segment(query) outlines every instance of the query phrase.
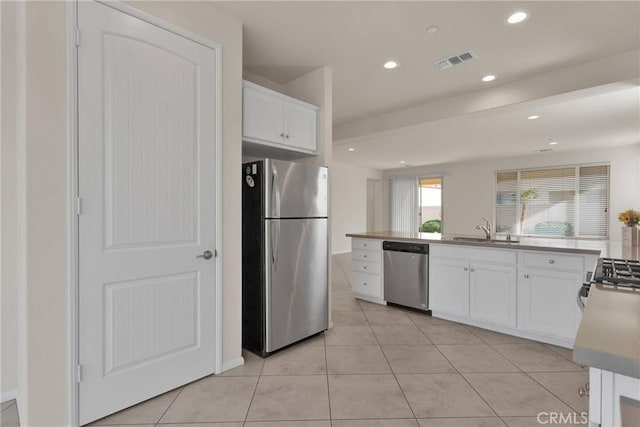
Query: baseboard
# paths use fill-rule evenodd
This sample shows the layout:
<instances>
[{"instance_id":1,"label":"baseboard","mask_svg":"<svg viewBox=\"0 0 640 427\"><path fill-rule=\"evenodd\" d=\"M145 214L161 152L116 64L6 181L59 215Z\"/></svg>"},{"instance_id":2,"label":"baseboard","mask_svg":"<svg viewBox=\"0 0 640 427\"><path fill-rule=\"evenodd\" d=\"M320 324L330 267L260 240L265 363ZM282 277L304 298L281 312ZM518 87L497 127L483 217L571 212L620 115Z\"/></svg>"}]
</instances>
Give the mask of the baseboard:
<instances>
[{"instance_id":1,"label":"baseboard","mask_svg":"<svg viewBox=\"0 0 640 427\"><path fill-rule=\"evenodd\" d=\"M17 398L17 390L9 390L11 391L3 392L0 397L0 402L3 403L8 401L13 400Z\"/></svg>"},{"instance_id":2,"label":"baseboard","mask_svg":"<svg viewBox=\"0 0 640 427\"><path fill-rule=\"evenodd\" d=\"M234 359L224 362L222 368L222 372L224 372L237 367L240 366L244 365L244 360L243 356L238 358Z\"/></svg>"}]
</instances>

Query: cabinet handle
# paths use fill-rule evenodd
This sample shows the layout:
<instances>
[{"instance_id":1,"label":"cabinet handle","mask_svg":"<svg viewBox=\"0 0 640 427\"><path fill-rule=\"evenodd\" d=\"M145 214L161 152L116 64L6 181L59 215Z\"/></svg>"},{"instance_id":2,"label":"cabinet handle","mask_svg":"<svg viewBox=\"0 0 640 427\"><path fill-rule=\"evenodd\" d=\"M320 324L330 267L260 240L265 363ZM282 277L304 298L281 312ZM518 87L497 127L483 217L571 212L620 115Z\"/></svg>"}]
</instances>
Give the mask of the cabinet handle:
<instances>
[{"instance_id":1,"label":"cabinet handle","mask_svg":"<svg viewBox=\"0 0 640 427\"><path fill-rule=\"evenodd\" d=\"M367 286L367 283L365 282L362 283L364 284L362 285Z\"/></svg>"},{"instance_id":2,"label":"cabinet handle","mask_svg":"<svg viewBox=\"0 0 640 427\"><path fill-rule=\"evenodd\" d=\"M363 258L367 258L367 257L366 253L364 256L363 254Z\"/></svg>"},{"instance_id":3,"label":"cabinet handle","mask_svg":"<svg viewBox=\"0 0 640 427\"><path fill-rule=\"evenodd\" d=\"M283 137L285 136L284 133L281 133L280 136Z\"/></svg>"},{"instance_id":4,"label":"cabinet handle","mask_svg":"<svg viewBox=\"0 0 640 427\"><path fill-rule=\"evenodd\" d=\"M364 267L362 268L366 270L368 268L366 266L362 266Z\"/></svg>"},{"instance_id":5,"label":"cabinet handle","mask_svg":"<svg viewBox=\"0 0 640 427\"><path fill-rule=\"evenodd\" d=\"M363 247L367 247L367 244L365 243L364 242Z\"/></svg>"},{"instance_id":6,"label":"cabinet handle","mask_svg":"<svg viewBox=\"0 0 640 427\"><path fill-rule=\"evenodd\" d=\"M552 259L551 258L548 262L550 263L548 264L553 264L556 262Z\"/></svg>"},{"instance_id":7,"label":"cabinet handle","mask_svg":"<svg viewBox=\"0 0 640 427\"><path fill-rule=\"evenodd\" d=\"M529 278L529 274L524 274L524 278L528 279Z\"/></svg>"},{"instance_id":8,"label":"cabinet handle","mask_svg":"<svg viewBox=\"0 0 640 427\"><path fill-rule=\"evenodd\" d=\"M285 138L290 139L288 138L290 137L288 133L285 137Z\"/></svg>"},{"instance_id":9,"label":"cabinet handle","mask_svg":"<svg viewBox=\"0 0 640 427\"><path fill-rule=\"evenodd\" d=\"M473 268L470 269L471 272L475 272L475 269Z\"/></svg>"},{"instance_id":10,"label":"cabinet handle","mask_svg":"<svg viewBox=\"0 0 640 427\"><path fill-rule=\"evenodd\" d=\"M469 270L466 266L464 269L464 271L468 271Z\"/></svg>"}]
</instances>

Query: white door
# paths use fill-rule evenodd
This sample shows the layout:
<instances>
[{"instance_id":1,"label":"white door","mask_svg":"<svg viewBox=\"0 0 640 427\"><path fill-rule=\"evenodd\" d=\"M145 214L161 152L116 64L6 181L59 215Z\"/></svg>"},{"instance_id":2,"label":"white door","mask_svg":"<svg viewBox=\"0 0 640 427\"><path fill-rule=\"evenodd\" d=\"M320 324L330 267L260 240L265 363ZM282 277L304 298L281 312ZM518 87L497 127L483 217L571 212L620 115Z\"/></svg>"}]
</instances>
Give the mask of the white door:
<instances>
[{"instance_id":1,"label":"white door","mask_svg":"<svg viewBox=\"0 0 640 427\"><path fill-rule=\"evenodd\" d=\"M78 51L79 195L81 199L81 214L79 218L79 359L82 375L79 387L79 418L81 425L207 375L215 372L215 258L195 258L206 251L215 251L215 161L216 131L216 54L214 50L101 4L83 1L78 3L78 20L82 38Z\"/></svg>"}]
</instances>

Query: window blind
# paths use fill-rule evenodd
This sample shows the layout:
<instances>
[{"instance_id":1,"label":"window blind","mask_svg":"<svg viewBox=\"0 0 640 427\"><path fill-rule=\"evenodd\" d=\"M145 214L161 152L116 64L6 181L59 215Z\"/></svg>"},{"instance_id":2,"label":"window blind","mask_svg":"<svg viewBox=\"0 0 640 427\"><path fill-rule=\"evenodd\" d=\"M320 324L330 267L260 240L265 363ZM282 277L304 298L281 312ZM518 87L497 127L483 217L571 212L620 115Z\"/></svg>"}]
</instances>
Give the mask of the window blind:
<instances>
[{"instance_id":1,"label":"window blind","mask_svg":"<svg viewBox=\"0 0 640 427\"><path fill-rule=\"evenodd\" d=\"M587 237L608 237L608 220L609 180L609 166L585 166L579 168L578 203L579 206L578 219L579 230L581 235Z\"/></svg>"},{"instance_id":2,"label":"window blind","mask_svg":"<svg viewBox=\"0 0 640 427\"><path fill-rule=\"evenodd\" d=\"M608 201L609 167L605 165L591 166L563 167L548 169L496 172L496 233L501 234L516 234L549 237L583 237L604 238L608 236Z\"/></svg>"},{"instance_id":3,"label":"window blind","mask_svg":"<svg viewBox=\"0 0 640 427\"><path fill-rule=\"evenodd\" d=\"M390 180L390 206L391 210L390 215L391 231L400 231L413 232L418 231L419 227L418 220L418 183L416 178L395 178Z\"/></svg>"},{"instance_id":4,"label":"window blind","mask_svg":"<svg viewBox=\"0 0 640 427\"><path fill-rule=\"evenodd\" d=\"M517 230L515 228L518 211L518 172L497 172L497 179L496 204L496 224L495 229L497 233L512 234L516 234Z\"/></svg>"}]
</instances>

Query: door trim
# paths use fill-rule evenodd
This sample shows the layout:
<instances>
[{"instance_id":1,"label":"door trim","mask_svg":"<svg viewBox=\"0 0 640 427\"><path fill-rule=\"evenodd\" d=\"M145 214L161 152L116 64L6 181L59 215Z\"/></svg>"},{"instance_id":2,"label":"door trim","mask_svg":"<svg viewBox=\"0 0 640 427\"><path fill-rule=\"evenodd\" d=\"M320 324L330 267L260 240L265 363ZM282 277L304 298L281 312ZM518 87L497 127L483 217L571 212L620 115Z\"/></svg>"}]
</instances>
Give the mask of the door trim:
<instances>
[{"instance_id":1,"label":"door trim","mask_svg":"<svg viewBox=\"0 0 640 427\"><path fill-rule=\"evenodd\" d=\"M79 425L79 388L76 368L79 360L79 284L78 280L79 270L79 241L78 216L76 212L78 193L78 91L78 74L77 70L78 58L76 42L78 24L77 5L78 0L66 2L65 6L66 54L66 80L67 180L68 197L67 206L68 229L67 238L67 273L68 277L67 294L68 311L67 320L68 342L68 375L69 397L68 410L69 424L73 426ZM214 374L223 372L222 353L222 323L223 316L222 296L223 258L224 254L222 243L222 139L222 45L123 3L119 0L94 0L97 2L214 50L216 62L215 66L216 110L215 118L216 138L214 150L216 171L215 176L215 247L216 251L215 266L216 270L215 277L215 324L216 342L214 366Z\"/></svg>"}]
</instances>

